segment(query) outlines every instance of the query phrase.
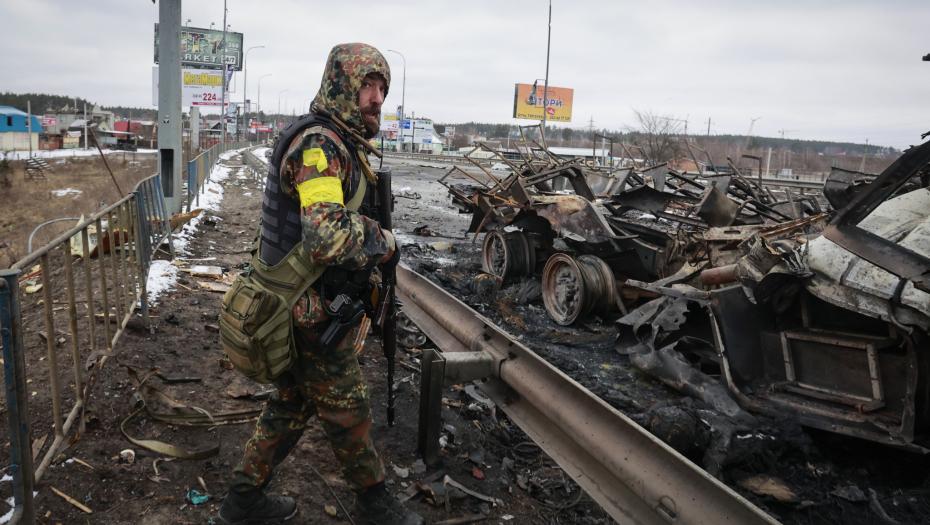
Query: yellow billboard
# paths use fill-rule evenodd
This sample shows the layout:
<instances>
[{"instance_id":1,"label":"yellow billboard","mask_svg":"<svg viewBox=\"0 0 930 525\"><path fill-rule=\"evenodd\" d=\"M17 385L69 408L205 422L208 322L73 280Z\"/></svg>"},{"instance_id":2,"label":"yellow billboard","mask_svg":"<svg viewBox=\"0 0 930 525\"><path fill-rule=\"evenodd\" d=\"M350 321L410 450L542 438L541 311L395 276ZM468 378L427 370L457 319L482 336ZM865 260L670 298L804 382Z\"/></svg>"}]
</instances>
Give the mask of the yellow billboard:
<instances>
[{"instance_id":1,"label":"yellow billboard","mask_svg":"<svg viewBox=\"0 0 930 525\"><path fill-rule=\"evenodd\" d=\"M542 120L544 103L544 85L532 84L515 84L514 117L520 119ZM545 95L549 98L545 105L548 121L565 122L571 122L571 117L573 94L573 89L548 86Z\"/></svg>"}]
</instances>

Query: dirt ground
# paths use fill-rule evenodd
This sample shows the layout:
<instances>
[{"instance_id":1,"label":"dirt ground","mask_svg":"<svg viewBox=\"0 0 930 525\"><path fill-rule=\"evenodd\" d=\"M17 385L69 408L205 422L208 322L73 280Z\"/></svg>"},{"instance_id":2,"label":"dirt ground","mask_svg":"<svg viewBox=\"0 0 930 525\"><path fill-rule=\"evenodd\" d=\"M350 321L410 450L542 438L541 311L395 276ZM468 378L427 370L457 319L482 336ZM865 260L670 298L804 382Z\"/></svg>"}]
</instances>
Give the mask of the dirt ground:
<instances>
[{"instance_id":1,"label":"dirt ground","mask_svg":"<svg viewBox=\"0 0 930 525\"><path fill-rule=\"evenodd\" d=\"M51 166L52 170L46 174L47 181L27 179L20 161L11 161L12 173L0 174L0 268L6 268L29 253L28 242L30 234L43 222L57 218L89 216L104 207L122 198L100 157L96 154L80 156L40 157ZM156 169L155 153L107 152L107 161L123 194L132 190L138 181L154 173ZM78 221L62 221L45 226L36 233L32 243L34 251L76 225Z\"/></svg>"},{"instance_id":2,"label":"dirt ground","mask_svg":"<svg viewBox=\"0 0 930 525\"><path fill-rule=\"evenodd\" d=\"M92 414L85 437L63 452L63 461L51 467L37 488L38 521L43 524L212 524L231 472L252 430L252 423L202 427L173 426L142 416L126 424L126 430L137 439L157 439L195 451L219 445L219 454L206 460L159 462L157 479L152 463L162 456L129 443L121 434L120 426L133 410L132 389L124 363L141 373L155 366L166 376L201 377L201 382L167 385L158 379L149 380L176 400L212 411L259 409L265 388L218 364L224 354L217 335L204 327L214 324L223 295L200 290L193 278L184 276L158 299L152 310L153 334L134 321L118 343L119 360L111 360L99 375L91 397ZM417 480L429 479L432 492L420 492L407 503L433 523L465 515L486 514L488 522L503 524L607 523L611 521L507 416L483 403L481 394L462 384L444 392L443 435L446 441L439 465L427 469L419 462L416 447L420 347L413 330L408 348L399 348L395 385L398 421L388 429L384 409L387 390L384 360L376 337L370 337L359 358L371 392L374 412L373 438L387 468L390 491L402 495ZM579 327L564 328L551 322L531 284L519 283L500 292L501 299L489 305L475 301L470 282L480 270L478 252L482 240L464 236L471 216L459 215L436 180L447 171L440 166L388 161L394 168L394 189L399 196L394 214L395 234L404 246L403 261L495 321L578 382L644 425L659 410L695 411L695 402L634 369L626 356L615 352L613 319L591 319ZM849 501L832 493L854 485L867 495L870 487L887 514L900 523L930 523L927 459L871 443L773 421L739 440L743 444L722 471L723 481L785 523L884 523L866 501ZM261 204L261 184L246 176L233 156L231 177L223 182L224 197L219 209L208 213L217 220L202 223L185 248L185 259L216 258L206 263L226 268L232 276L246 263ZM301 510L293 522L349 522L332 493L308 465L315 467L350 511L353 497L346 486L322 429L314 420L290 457L278 468L272 489L297 498ZM44 342L38 335L43 312L32 297L23 305L27 359L33 437L52 433ZM783 480L801 497L789 505L743 490L736 481L750 474L770 474ZM500 500L495 506L450 488L449 508L440 503L445 475L475 492ZM71 369L70 343L59 347L59 369ZM52 492L52 486L93 510L88 515ZM202 505L184 502L191 488L211 495ZM73 387L63 386L65 411L73 404ZM131 465L119 459L123 449L134 449L136 459ZM0 498L11 497L11 483L0 481ZM426 225L435 237L421 237L413 229ZM0 449L0 465L9 465L8 449ZM703 451L695 450L688 456L700 466ZM335 517L326 512L327 505L337 509Z\"/></svg>"}]
</instances>

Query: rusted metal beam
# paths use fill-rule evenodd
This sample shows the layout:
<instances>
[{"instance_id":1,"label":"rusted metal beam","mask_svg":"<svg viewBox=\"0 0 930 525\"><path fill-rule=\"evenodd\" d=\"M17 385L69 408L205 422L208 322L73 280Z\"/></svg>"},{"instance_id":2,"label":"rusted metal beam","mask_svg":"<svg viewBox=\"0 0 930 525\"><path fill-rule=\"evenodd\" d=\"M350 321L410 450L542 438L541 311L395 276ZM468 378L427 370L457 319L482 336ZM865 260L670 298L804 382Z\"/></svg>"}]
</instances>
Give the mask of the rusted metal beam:
<instances>
[{"instance_id":1,"label":"rusted metal beam","mask_svg":"<svg viewBox=\"0 0 930 525\"><path fill-rule=\"evenodd\" d=\"M664 524L672 522L686 524L778 524L775 520L679 454L477 313L428 280L404 267L398 269L398 288L404 311L444 352L423 353L420 440L421 451L438 441L438 418L441 402L441 386L451 379L462 381L477 379L463 374L491 374L481 386L482 390L618 522L625 524ZM472 360L456 357L448 361L442 356L464 351L476 354Z\"/></svg>"}]
</instances>

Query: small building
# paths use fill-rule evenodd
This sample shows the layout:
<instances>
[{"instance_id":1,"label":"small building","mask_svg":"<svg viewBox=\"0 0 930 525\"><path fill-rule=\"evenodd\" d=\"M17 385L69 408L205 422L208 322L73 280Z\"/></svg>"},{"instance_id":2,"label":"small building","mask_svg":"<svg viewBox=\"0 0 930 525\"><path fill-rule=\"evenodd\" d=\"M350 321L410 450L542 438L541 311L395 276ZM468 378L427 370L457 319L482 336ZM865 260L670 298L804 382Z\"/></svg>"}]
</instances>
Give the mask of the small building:
<instances>
[{"instance_id":1,"label":"small building","mask_svg":"<svg viewBox=\"0 0 930 525\"><path fill-rule=\"evenodd\" d=\"M0 106L0 150L6 151L27 150L39 150L39 135L42 131L41 122L36 116L29 116L25 112L9 106ZM31 118L31 135L27 118Z\"/></svg>"},{"instance_id":2,"label":"small building","mask_svg":"<svg viewBox=\"0 0 930 525\"><path fill-rule=\"evenodd\" d=\"M86 112L82 109L66 106L59 109L48 108L43 116L44 132L51 134L61 134L67 132L69 128L73 129L74 122L78 120L85 120L99 123L102 129L112 130L115 123L114 112L102 110L97 105L90 108Z\"/></svg>"}]
</instances>

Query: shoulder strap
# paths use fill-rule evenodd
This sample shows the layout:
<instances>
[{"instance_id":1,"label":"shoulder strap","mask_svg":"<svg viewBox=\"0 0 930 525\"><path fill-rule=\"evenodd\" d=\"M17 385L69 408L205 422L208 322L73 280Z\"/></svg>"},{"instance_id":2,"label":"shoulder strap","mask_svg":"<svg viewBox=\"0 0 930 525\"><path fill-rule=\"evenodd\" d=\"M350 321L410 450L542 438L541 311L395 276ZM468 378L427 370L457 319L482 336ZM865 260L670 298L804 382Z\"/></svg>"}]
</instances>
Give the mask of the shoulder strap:
<instances>
[{"instance_id":1,"label":"shoulder strap","mask_svg":"<svg viewBox=\"0 0 930 525\"><path fill-rule=\"evenodd\" d=\"M279 263L273 266L268 266L259 259L258 251L261 240L261 227L259 227L251 252L252 257L251 265L260 275L259 280L262 286L266 287L284 297L291 308L313 283L321 277L327 267L323 265L315 265L310 263L302 243L297 244ZM345 206L349 210L357 212L364 198L368 184L368 177L362 177L358 189L353 197Z\"/></svg>"}]
</instances>

